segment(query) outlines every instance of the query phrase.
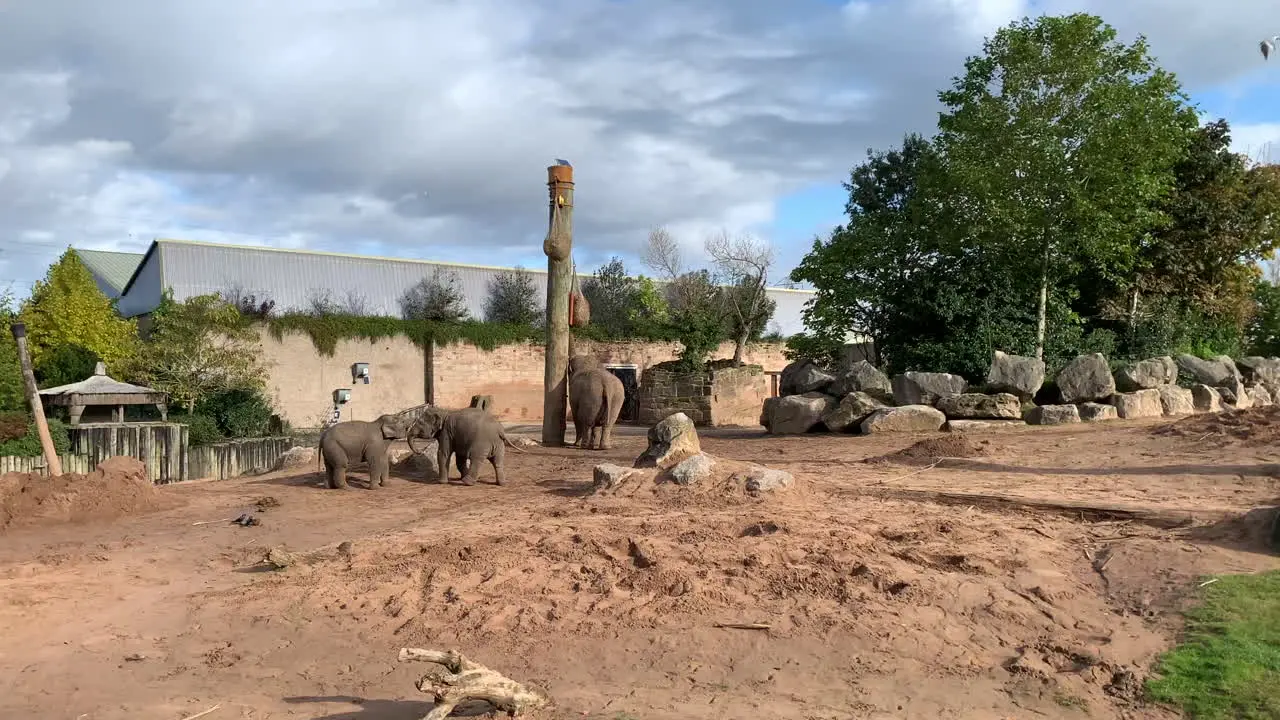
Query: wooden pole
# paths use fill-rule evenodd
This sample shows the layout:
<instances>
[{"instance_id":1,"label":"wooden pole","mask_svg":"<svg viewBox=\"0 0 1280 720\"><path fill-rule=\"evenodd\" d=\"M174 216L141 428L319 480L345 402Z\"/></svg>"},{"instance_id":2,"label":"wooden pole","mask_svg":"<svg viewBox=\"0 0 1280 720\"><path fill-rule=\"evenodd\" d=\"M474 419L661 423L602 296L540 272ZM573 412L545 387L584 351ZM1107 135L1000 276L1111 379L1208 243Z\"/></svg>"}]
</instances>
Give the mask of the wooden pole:
<instances>
[{"instance_id":1,"label":"wooden pole","mask_svg":"<svg viewBox=\"0 0 1280 720\"><path fill-rule=\"evenodd\" d=\"M36 425L48 471L50 477L60 476L63 471L47 424L27 348L24 323L18 322L11 325L11 331L17 345L18 354L33 418Z\"/></svg>"},{"instance_id":2,"label":"wooden pole","mask_svg":"<svg viewBox=\"0 0 1280 720\"><path fill-rule=\"evenodd\" d=\"M572 284L572 218L574 185L572 167L566 164L559 164L548 167L549 215L549 229L544 245L544 252L548 258L548 269L546 315L546 345L544 375L544 397L542 443L547 447L563 446L565 441L567 408L567 374L569 355L569 296Z\"/></svg>"}]
</instances>

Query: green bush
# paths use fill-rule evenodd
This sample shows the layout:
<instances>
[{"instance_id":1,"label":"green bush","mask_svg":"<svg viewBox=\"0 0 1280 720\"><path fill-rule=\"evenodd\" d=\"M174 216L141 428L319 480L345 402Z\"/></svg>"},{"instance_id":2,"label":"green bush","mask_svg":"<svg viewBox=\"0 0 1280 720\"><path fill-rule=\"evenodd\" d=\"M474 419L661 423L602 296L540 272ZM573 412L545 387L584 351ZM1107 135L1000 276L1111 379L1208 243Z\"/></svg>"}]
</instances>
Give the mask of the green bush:
<instances>
[{"instance_id":1,"label":"green bush","mask_svg":"<svg viewBox=\"0 0 1280 720\"><path fill-rule=\"evenodd\" d=\"M268 400L257 390L237 389L211 395L196 403L195 414L213 419L220 433L226 438L243 438L262 437L269 434L272 415L272 409Z\"/></svg>"},{"instance_id":2,"label":"green bush","mask_svg":"<svg viewBox=\"0 0 1280 720\"><path fill-rule=\"evenodd\" d=\"M41 455L43 451L36 426L29 418L23 414L22 418L26 423L24 432L18 437L0 442L0 456L36 457ZM59 420L50 418L47 422L50 434L54 444L55 450L59 455L66 454L70 447L70 441L66 425ZM4 428L7 433L11 429L14 414L5 414Z\"/></svg>"},{"instance_id":3,"label":"green bush","mask_svg":"<svg viewBox=\"0 0 1280 720\"><path fill-rule=\"evenodd\" d=\"M188 426L188 443L191 448L216 443L224 439L215 421L211 418L197 414L191 415L170 416L170 422Z\"/></svg>"},{"instance_id":4,"label":"green bush","mask_svg":"<svg viewBox=\"0 0 1280 720\"><path fill-rule=\"evenodd\" d=\"M79 345L63 345L47 353L34 368L34 373L41 388L54 387L77 382L89 378L93 373L100 358L95 352Z\"/></svg>"}]
</instances>

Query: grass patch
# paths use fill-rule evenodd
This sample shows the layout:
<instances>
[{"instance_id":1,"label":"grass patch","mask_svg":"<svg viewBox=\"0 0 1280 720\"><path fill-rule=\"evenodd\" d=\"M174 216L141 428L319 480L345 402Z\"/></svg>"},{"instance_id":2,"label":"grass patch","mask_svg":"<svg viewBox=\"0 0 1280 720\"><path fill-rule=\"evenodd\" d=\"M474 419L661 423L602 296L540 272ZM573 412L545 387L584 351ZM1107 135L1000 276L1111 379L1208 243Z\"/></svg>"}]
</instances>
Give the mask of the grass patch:
<instances>
[{"instance_id":1,"label":"grass patch","mask_svg":"<svg viewBox=\"0 0 1280 720\"><path fill-rule=\"evenodd\" d=\"M1156 667L1158 675L1147 682L1147 691L1153 700L1179 705L1192 718L1199 720L1272 720L1280 717L1280 570L1264 574L1223 576L1218 581L1205 587L1203 603L1188 613L1185 634L1180 645L1162 656Z\"/></svg>"}]
</instances>

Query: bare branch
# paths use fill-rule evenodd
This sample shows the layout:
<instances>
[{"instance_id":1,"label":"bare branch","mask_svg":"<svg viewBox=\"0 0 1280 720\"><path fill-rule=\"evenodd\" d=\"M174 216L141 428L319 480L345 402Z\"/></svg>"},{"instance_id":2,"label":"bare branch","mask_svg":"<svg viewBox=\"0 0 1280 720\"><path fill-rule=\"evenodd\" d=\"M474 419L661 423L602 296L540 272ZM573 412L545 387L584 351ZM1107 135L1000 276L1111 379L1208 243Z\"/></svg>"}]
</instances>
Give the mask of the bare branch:
<instances>
[{"instance_id":1,"label":"bare branch","mask_svg":"<svg viewBox=\"0 0 1280 720\"><path fill-rule=\"evenodd\" d=\"M657 227L650 231L645 247L642 251L641 258L644 265L668 280L674 280L682 274L682 258L678 243L664 227Z\"/></svg>"}]
</instances>

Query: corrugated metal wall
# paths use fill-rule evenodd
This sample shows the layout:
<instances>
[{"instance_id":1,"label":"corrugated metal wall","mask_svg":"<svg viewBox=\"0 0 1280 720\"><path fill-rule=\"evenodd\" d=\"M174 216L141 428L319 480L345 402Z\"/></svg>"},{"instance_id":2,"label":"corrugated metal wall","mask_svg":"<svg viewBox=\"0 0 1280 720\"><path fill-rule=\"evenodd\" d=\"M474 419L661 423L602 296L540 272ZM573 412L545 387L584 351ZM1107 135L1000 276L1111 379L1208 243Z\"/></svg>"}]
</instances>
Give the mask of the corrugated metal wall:
<instances>
[{"instance_id":1,"label":"corrugated metal wall","mask_svg":"<svg viewBox=\"0 0 1280 720\"><path fill-rule=\"evenodd\" d=\"M173 290L175 299L236 289L275 301L277 312L306 309L315 294L327 291L332 299L341 303L350 291L358 294L366 304L366 312L375 315L400 316L399 298L409 288L439 268L456 273L462 285L468 311L475 318L483 318L483 306L490 282L502 269L410 260L379 258L160 240L159 246L143 266L129 292L120 299L121 312L127 316L148 312L158 305L163 284ZM774 321L781 333L788 335L803 331L800 310L813 293L770 288L768 295L778 303ZM546 297L546 270L529 267L539 297Z\"/></svg>"}]
</instances>

